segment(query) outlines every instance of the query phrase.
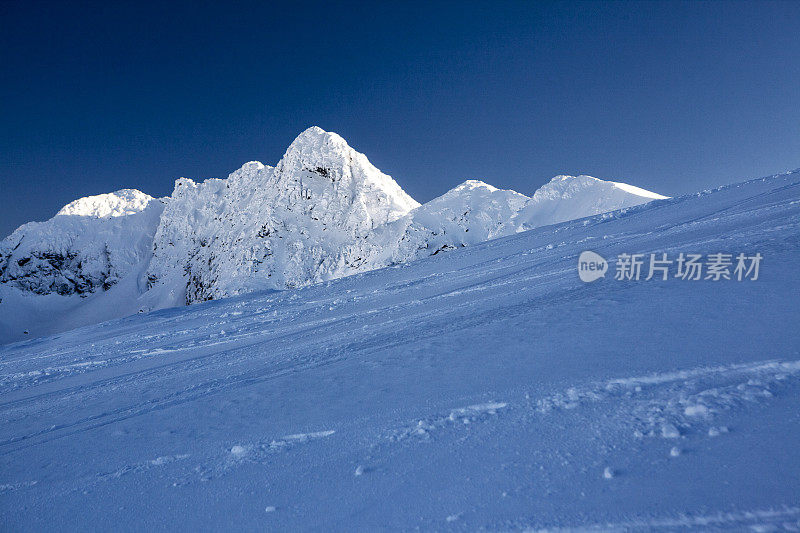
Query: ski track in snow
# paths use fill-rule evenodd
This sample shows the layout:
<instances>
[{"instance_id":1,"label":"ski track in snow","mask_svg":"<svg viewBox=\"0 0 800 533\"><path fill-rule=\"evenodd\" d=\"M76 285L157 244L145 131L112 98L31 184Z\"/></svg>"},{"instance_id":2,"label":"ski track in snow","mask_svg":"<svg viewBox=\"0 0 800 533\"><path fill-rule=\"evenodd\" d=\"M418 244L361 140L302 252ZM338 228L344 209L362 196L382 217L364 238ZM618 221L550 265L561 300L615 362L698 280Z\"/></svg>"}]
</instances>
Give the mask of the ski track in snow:
<instances>
[{"instance_id":1,"label":"ski track in snow","mask_svg":"<svg viewBox=\"0 0 800 533\"><path fill-rule=\"evenodd\" d=\"M35 486L37 483L37 481L29 481L25 482L20 482L14 483L0 484L0 496L4 493L18 490Z\"/></svg>"},{"instance_id":2,"label":"ski track in snow","mask_svg":"<svg viewBox=\"0 0 800 533\"><path fill-rule=\"evenodd\" d=\"M418 441L425 442L435 438L437 431L469 425L478 422L490 422L496 415L505 415L534 424L539 416L556 416L558 412L578 410L590 404L605 402L613 403L619 421L633 428L630 434L633 438L656 437L674 440L690 433L713 436L729 432L726 427L717 428L712 424L716 415L737 408L768 401L790 382L800 382L800 360L784 362L770 360L765 362L701 368L616 379L568 388L564 391L536 399L526 392L524 400L516 402L488 402L450 410L449 413L414 420L400 427L384 432L384 438L390 442Z\"/></svg>"},{"instance_id":3,"label":"ski track in snow","mask_svg":"<svg viewBox=\"0 0 800 533\"><path fill-rule=\"evenodd\" d=\"M297 448L332 436L337 432L333 430L323 430L314 432L292 434L277 438L266 438L252 442L241 442L206 458L187 473L178 478L173 484L177 486L200 482L207 482L218 477L227 475L244 464L267 465L276 454L291 453Z\"/></svg>"}]
</instances>

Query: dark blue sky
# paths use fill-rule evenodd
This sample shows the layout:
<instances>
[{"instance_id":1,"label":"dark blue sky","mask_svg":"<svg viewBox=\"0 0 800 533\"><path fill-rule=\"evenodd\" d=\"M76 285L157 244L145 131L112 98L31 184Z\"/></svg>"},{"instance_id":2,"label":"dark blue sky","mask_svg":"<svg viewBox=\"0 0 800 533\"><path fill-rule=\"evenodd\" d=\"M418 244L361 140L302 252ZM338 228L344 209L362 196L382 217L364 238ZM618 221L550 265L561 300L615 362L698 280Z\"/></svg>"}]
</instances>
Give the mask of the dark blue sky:
<instances>
[{"instance_id":1,"label":"dark blue sky","mask_svg":"<svg viewBox=\"0 0 800 533\"><path fill-rule=\"evenodd\" d=\"M312 124L338 133L421 202L429 200L470 177L529 194L558 173L581 173L624 181L671 196L800 166L800 2L580 3L487 2L413 3L211 3L93 3L0 2L0 234L6 235L22 222L50 218L60 206L78 197L132 187L157 196L170 194L175 177L223 177L249 159L274 164L297 134Z\"/></svg>"}]
</instances>

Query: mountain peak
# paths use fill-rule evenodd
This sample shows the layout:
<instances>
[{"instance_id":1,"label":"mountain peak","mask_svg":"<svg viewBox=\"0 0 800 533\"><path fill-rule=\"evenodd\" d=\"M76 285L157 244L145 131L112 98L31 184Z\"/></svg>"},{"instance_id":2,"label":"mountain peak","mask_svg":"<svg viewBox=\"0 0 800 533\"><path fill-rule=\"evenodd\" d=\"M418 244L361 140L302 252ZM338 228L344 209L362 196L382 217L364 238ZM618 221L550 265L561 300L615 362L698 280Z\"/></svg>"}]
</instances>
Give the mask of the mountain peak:
<instances>
[{"instance_id":1,"label":"mountain peak","mask_svg":"<svg viewBox=\"0 0 800 533\"><path fill-rule=\"evenodd\" d=\"M625 193L650 200L670 198L660 194L625 183L599 179L588 175L573 176L569 175L557 175L535 192L534 197L568 198L580 193L586 194L593 190L599 196L603 196L614 190L618 193Z\"/></svg>"},{"instance_id":2,"label":"mountain peak","mask_svg":"<svg viewBox=\"0 0 800 533\"><path fill-rule=\"evenodd\" d=\"M134 214L144 210L154 198L136 189L122 189L114 192L84 197L76 200L63 207L55 216L80 216L99 218L116 217Z\"/></svg>"},{"instance_id":3,"label":"mountain peak","mask_svg":"<svg viewBox=\"0 0 800 533\"><path fill-rule=\"evenodd\" d=\"M579 175L565 175L558 175L552 178L548 184L559 185L557 184L562 184L566 185L579 183L582 184L590 184L613 183L588 175L581 174Z\"/></svg>"},{"instance_id":4,"label":"mountain peak","mask_svg":"<svg viewBox=\"0 0 800 533\"><path fill-rule=\"evenodd\" d=\"M487 183L480 180L471 179L465 181L452 189L448 192L462 192L477 189L487 189L490 193L499 189Z\"/></svg>"},{"instance_id":5,"label":"mountain peak","mask_svg":"<svg viewBox=\"0 0 800 533\"><path fill-rule=\"evenodd\" d=\"M261 170L265 168L264 164L258 161L251 161L242 165L239 170L242 171L257 171Z\"/></svg>"},{"instance_id":6,"label":"mountain peak","mask_svg":"<svg viewBox=\"0 0 800 533\"><path fill-rule=\"evenodd\" d=\"M318 126L315 125L308 128L299 134L297 138L306 137L319 137L327 135L334 135L338 136L337 134L330 132L325 131L325 130Z\"/></svg>"},{"instance_id":7,"label":"mountain peak","mask_svg":"<svg viewBox=\"0 0 800 533\"><path fill-rule=\"evenodd\" d=\"M289 146L286 152L287 155L292 152L299 152L308 154L313 153L318 153L322 151L337 151L352 150L344 138L333 132L328 132L317 126L312 126L300 133Z\"/></svg>"},{"instance_id":8,"label":"mountain peak","mask_svg":"<svg viewBox=\"0 0 800 533\"><path fill-rule=\"evenodd\" d=\"M386 211L386 215L390 221L421 205L403 191L401 187L389 176L383 173L372 164L365 155L350 147L344 138L333 132L328 132L316 126L312 126L301 133L291 144L281 160L275 167L275 177L277 182L300 179L309 186L313 183L322 184L335 190L348 190L358 194L366 195L362 203L370 204L374 201L381 205L378 210Z\"/></svg>"}]
</instances>

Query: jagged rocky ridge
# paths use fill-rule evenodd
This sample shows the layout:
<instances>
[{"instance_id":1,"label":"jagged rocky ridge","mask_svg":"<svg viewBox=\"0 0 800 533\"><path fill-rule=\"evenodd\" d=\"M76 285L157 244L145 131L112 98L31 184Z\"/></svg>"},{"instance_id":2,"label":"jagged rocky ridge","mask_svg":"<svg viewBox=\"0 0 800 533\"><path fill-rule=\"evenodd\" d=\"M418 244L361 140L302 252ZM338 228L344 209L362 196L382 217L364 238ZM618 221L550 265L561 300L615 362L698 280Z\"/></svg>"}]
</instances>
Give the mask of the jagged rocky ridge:
<instances>
[{"instance_id":1,"label":"jagged rocky ridge","mask_svg":"<svg viewBox=\"0 0 800 533\"><path fill-rule=\"evenodd\" d=\"M291 288L350 274L367 266L365 243L376 228L395 220L419 205L390 178L373 166L364 155L350 148L340 136L310 127L294 141L275 168L256 162L248 163L224 180L207 180L199 185L188 179L178 180L155 238L153 259L148 274L151 283L182 284L185 277L187 303L223 297L262 288Z\"/></svg>"},{"instance_id":2,"label":"jagged rocky ridge","mask_svg":"<svg viewBox=\"0 0 800 533\"><path fill-rule=\"evenodd\" d=\"M109 289L125 276L136 276L136 289L148 309L182 301L188 304L259 290L293 288L431 255L537 227L623 208L666 197L631 186L584 176L558 176L529 197L513 191L499 189L472 179L422 206L403 191L391 177L382 173L337 135L313 126L298 136L275 167L250 161L225 179L210 179L200 183L184 178L177 180L171 197L158 200L138 191L128 190L76 200L61 210L52 220L25 224L0 243L0 281L8 287L37 294L86 295Z\"/></svg>"}]
</instances>

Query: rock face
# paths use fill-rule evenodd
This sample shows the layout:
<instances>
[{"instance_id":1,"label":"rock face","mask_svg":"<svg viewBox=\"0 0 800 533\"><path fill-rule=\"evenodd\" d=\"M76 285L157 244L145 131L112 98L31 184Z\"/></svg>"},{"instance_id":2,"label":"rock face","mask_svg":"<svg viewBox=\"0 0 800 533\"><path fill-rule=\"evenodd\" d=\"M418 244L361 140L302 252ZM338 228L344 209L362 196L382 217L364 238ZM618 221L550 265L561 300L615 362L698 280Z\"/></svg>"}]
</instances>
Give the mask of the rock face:
<instances>
[{"instance_id":1,"label":"rock face","mask_svg":"<svg viewBox=\"0 0 800 533\"><path fill-rule=\"evenodd\" d=\"M103 317L112 318L116 309L144 310L216 299L264 289L289 289L420 258L538 227L632 206L665 197L632 186L584 176L558 176L530 197L472 179L421 206L390 177L381 172L337 135L312 126L297 137L274 168L255 161L247 163L224 179L209 179L199 183L183 178L177 180L171 197L157 200L137 190L127 190L79 199L64 207L50 221L25 224L0 243L0 301L14 289L13 304L0 302L0 330L7 314L30 301L32 317L42 314L27 295L88 295L105 291ZM110 290L124 279L124 290Z\"/></svg>"},{"instance_id":2,"label":"rock face","mask_svg":"<svg viewBox=\"0 0 800 533\"><path fill-rule=\"evenodd\" d=\"M108 289L120 279L133 271L149 254L164 203L137 190L125 189L116 192L79 199L62 208L53 218L45 222L33 222L23 225L0 243L0 281L10 286L37 294L84 295L103 289Z\"/></svg>"}]
</instances>

